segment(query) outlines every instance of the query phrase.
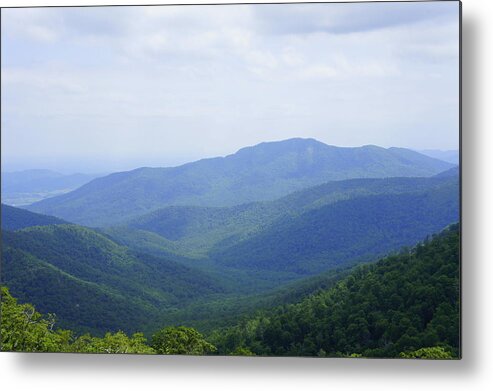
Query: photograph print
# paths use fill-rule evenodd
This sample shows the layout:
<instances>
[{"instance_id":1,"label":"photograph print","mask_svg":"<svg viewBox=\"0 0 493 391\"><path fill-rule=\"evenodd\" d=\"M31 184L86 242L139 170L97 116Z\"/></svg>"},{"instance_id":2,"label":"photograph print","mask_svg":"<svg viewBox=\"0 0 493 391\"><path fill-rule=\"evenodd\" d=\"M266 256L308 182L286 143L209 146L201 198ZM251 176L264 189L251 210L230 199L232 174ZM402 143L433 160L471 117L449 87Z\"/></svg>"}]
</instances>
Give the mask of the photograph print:
<instances>
[{"instance_id":1,"label":"photograph print","mask_svg":"<svg viewBox=\"0 0 493 391\"><path fill-rule=\"evenodd\" d=\"M390 2L64 7L1 8L1 275L0 351L115 354L424 359L452 360L461 358L460 55L461 5L459 1Z\"/></svg>"}]
</instances>

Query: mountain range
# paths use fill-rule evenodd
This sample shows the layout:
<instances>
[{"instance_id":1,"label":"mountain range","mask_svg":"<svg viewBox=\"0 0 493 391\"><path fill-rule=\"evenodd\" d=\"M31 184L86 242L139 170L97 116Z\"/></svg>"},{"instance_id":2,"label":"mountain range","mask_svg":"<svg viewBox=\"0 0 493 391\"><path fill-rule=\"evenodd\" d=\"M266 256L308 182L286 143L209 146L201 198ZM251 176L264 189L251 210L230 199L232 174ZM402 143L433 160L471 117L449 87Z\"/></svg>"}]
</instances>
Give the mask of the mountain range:
<instances>
[{"instance_id":1,"label":"mountain range","mask_svg":"<svg viewBox=\"0 0 493 391\"><path fill-rule=\"evenodd\" d=\"M9 230L11 231L34 226L52 225L63 224L67 224L67 222L61 219L51 216L30 212L26 210L6 205L2 203L1 206L1 226L2 230Z\"/></svg>"},{"instance_id":2,"label":"mountain range","mask_svg":"<svg viewBox=\"0 0 493 391\"><path fill-rule=\"evenodd\" d=\"M156 255L174 253L189 258L214 260L215 264L252 271L288 272L297 275L311 274L352 262L374 259L393 249L406 245L412 245L430 233L436 232L459 219L458 175L449 175L421 178L356 179L331 182L299 191L274 201L255 202L231 207L167 207L132 220L128 224L102 229L120 243L140 251L146 251Z\"/></svg>"},{"instance_id":3,"label":"mountain range","mask_svg":"<svg viewBox=\"0 0 493 391\"><path fill-rule=\"evenodd\" d=\"M262 310L241 319L232 327L215 330L210 338L218 348L220 354L240 353L245 355L286 356L413 358L459 358L461 354L460 331L460 246L459 225L455 224L407 252L382 259L374 264L353 269L349 274L335 284L292 304Z\"/></svg>"},{"instance_id":4,"label":"mountain range","mask_svg":"<svg viewBox=\"0 0 493 391\"><path fill-rule=\"evenodd\" d=\"M312 139L292 139L249 147L223 158L207 159L172 168L143 168L97 178L68 193L37 202L23 209L2 204L2 281L18 299L35 304L41 312L57 314L60 325L81 332L88 331L100 335L107 331L153 331L158 325L185 323L208 329L230 325L241 316L254 313L256 309L302 300L305 296L336 285L355 265L371 262L390 254L407 254L411 246L459 220L459 167L406 149L377 147L343 148L329 146Z\"/></svg>"},{"instance_id":5,"label":"mountain range","mask_svg":"<svg viewBox=\"0 0 493 391\"><path fill-rule=\"evenodd\" d=\"M407 149L366 146L354 148L344 148L327 145L313 139L290 139L285 141L264 143L251 147L246 147L231 155L192 162L178 167L160 168L141 168L131 171L115 173L96 179L71 192L37 202L27 207L31 211L52 215L76 223L92 226L110 226L153 211L166 206L191 205L196 206L231 206L256 201L274 200L297 190L331 181L356 178L414 177L434 175L453 167L453 164L438 160Z\"/></svg>"},{"instance_id":6,"label":"mountain range","mask_svg":"<svg viewBox=\"0 0 493 391\"><path fill-rule=\"evenodd\" d=\"M162 257L158 258L147 254L139 254L119 245L106 236L91 229L71 224L33 226L13 231L2 230L2 280L19 299L33 303L45 312L56 313L61 325L81 331L99 332L119 329L130 331L149 323L165 310L184 305L195 299L203 299L210 295L227 292L228 288L222 282L207 274Z\"/></svg>"},{"instance_id":7,"label":"mountain range","mask_svg":"<svg viewBox=\"0 0 493 391\"><path fill-rule=\"evenodd\" d=\"M446 150L426 149L428 150L423 150L417 151L422 154L444 161L454 164L459 164L459 160L460 155L459 150Z\"/></svg>"}]
</instances>

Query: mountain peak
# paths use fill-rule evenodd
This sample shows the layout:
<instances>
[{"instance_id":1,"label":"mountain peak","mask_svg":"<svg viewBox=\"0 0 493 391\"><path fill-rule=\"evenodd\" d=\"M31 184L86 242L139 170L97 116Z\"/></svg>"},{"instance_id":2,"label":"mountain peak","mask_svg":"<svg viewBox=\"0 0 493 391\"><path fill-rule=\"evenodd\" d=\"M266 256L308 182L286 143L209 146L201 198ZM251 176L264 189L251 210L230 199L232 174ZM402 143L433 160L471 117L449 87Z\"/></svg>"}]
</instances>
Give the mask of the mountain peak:
<instances>
[{"instance_id":1,"label":"mountain peak","mask_svg":"<svg viewBox=\"0 0 493 391\"><path fill-rule=\"evenodd\" d=\"M245 147L240 149L234 154L229 156L240 154L249 153L257 151L285 151L309 147L329 147L329 146L315 139L311 138L292 138L283 140L275 141L270 141L262 142L258 144L250 146Z\"/></svg>"},{"instance_id":2,"label":"mountain peak","mask_svg":"<svg viewBox=\"0 0 493 391\"><path fill-rule=\"evenodd\" d=\"M70 221L94 226L111 225L141 215L166 206L180 205L195 206L231 206L254 201L273 200L298 190L330 181L359 178L415 177L435 175L452 167L449 163L437 160L406 149L387 149L372 145L361 147L342 148L328 145L314 139L293 138L288 140L266 142L241 149L234 154L219 158L204 159L177 167L141 169L109 175L93 181L69 193L33 204L29 209L63 218Z\"/></svg>"}]
</instances>

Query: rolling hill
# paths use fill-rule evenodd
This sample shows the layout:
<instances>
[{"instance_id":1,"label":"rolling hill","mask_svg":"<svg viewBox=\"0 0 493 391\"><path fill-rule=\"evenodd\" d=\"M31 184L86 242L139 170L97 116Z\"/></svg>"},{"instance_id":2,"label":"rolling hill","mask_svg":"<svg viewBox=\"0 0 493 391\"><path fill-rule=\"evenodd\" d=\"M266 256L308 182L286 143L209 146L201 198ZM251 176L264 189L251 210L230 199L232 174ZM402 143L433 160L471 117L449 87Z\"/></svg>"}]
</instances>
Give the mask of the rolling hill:
<instances>
[{"instance_id":1,"label":"rolling hill","mask_svg":"<svg viewBox=\"0 0 493 391\"><path fill-rule=\"evenodd\" d=\"M459 150L421 150L417 152L419 152L424 155L428 156L447 162L454 164L459 164L460 157L460 153Z\"/></svg>"},{"instance_id":2,"label":"rolling hill","mask_svg":"<svg viewBox=\"0 0 493 391\"><path fill-rule=\"evenodd\" d=\"M455 224L410 251L382 259L374 264L357 268L341 281L323 291L305 298L297 303L261 311L257 315L246 318L233 327L218 330L209 337L218 348L220 354L250 354L276 356L398 357L403 353L408 353L426 349L437 349L449 354L447 358L460 358L460 282L459 225Z\"/></svg>"},{"instance_id":3,"label":"rolling hill","mask_svg":"<svg viewBox=\"0 0 493 391\"><path fill-rule=\"evenodd\" d=\"M237 268L294 272L302 275L317 273L328 269L353 263L371 260L404 246L411 246L431 233L438 232L448 225L459 220L458 179L452 179L441 186L427 190L398 194L383 194L363 196L326 205L316 209L309 210L297 216L290 216L280 219L267 228L246 239L226 248L219 243L208 255L217 262Z\"/></svg>"},{"instance_id":4,"label":"rolling hill","mask_svg":"<svg viewBox=\"0 0 493 391\"><path fill-rule=\"evenodd\" d=\"M434 176L440 178L440 177L444 178L445 177L459 177L460 173L460 169L458 165L447 170L437 174Z\"/></svg>"},{"instance_id":5,"label":"rolling hill","mask_svg":"<svg viewBox=\"0 0 493 391\"><path fill-rule=\"evenodd\" d=\"M16 230L34 226L52 225L61 224L69 224L65 221L54 217L31 212L23 209L17 208L3 204L1 204L1 228L4 230Z\"/></svg>"},{"instance_id":6,"label":"rolling hill","mask_svg":"<svg viewBox=\"0 0 493 391\"><path fill-rule=\"evenodd\" d=\"M92 226L111 226L167 206L187 205L220 207L237 205L254 201L273 200L295 191L329 181L356 178L370 178L430 176L449 169L454 165L406 149L398 148L385 149L377 146L368 146L353 148L344 148L327 145L312 139L291 139L286 141L264 143L251 147L244 148L229 156L202 160L171 168L140 168L132 171L116 173L94 180L72 192L34 203L27 208L33 211L53 215L72 222Z\"/></svg>"},{"instance_id":7,"label":"rolling hill","mask_svg":"<svg viewBox=\"0 0 493 391\"><path fill-rule=\"evenodd\" d=\"M106 232L130 246L146 252L146 247L159 253L159 249L192 257L205 258L214 249L218 247L222 249L232 246L270 228L276 221L293 218L311 210L318 210L322 207L341 201L376 195L395 195L425 191L435 191L447 184L457 183L457 175L452 172L442 177L432 178L397 178L375 179L355 179L330 182L298 191L274 201L256 202L230 207L206 207L174 206L161 209L131 220L125 226L106 228Z\"/></svg>"},{"instance_id":8,"label":"rolling hill","mask_svg":"<svg viewBox=\"0 0 493 391\"><path fill-rule=\"evenodd\" d=\"M99 334L105 331L122 329L126 331L147 330L162 312L186 304L195 299L226 292L224 285L218 280L202 272L188 268L173 261L144 254L137 254L117 244L107 237L88 228L74 225L51 225L31 227L12 232L4 231L2 235L2 280L19 299L35 304L43 312L56 313L60 326L72 328L80 332L91 331Z\"/></svg>"}]
</instances>

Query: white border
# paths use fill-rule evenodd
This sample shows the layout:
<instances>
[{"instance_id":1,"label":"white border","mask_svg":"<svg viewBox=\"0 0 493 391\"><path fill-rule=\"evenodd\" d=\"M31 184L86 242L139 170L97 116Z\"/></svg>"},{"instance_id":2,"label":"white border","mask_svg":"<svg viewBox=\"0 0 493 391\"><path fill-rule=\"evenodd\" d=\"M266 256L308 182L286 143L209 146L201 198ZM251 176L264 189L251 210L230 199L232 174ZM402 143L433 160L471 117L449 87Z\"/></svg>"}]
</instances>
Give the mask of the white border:
<instances>
[{"instance_id":1,"label":"white border","mask_svg":"<svg viewBox=\"0 0 493 391\"><path fill-rule=\"evenodd\" d=\"M489 0L463 0L463 255L463 360L439 362L421 361L247 358L199 357L93 356L89 355L0 353L0 387L5 390L143 390L157 389L178 390L196 389L201 390L313 390L318 389L355 390L480 390L490 389L493 382L493 311L493 247L490 233L493 229L493 186L492 177L493 163L492 82L493 2ZM151 4L174 3L169 1L109 0L104 1L64 0L0 0L0 6L40 5ZM181 0L180 3L208 3L200 0L191 1Z\"/></svg>"}]
</instances>

